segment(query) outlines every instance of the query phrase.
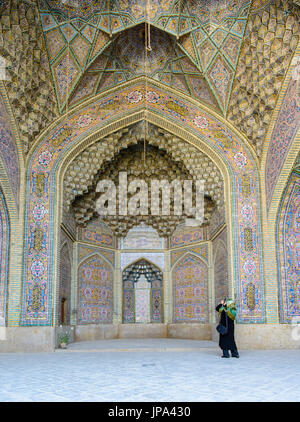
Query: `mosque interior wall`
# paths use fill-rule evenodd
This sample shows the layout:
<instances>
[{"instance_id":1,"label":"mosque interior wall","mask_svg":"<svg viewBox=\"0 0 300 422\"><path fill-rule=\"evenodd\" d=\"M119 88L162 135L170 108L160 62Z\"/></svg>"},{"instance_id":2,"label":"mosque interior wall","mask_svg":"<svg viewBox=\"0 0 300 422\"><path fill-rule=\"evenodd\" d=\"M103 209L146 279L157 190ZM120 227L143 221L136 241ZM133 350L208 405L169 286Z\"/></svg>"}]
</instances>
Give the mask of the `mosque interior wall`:
<instances>
[{"instance_id":1,"label":"mosque interior wall","mask_svg":"<svg viewBox=\"0 0 300 422\"><path fill-rule=\"evenodd\" d=\"M225 297L233 297L237 305L236 337L239 349L298 348L294 329L300 321L300 163L300 87L299 2L291 0L228 1L230 7L222 8L221 0L211 14L200 0L183 2L184 20L174 15L173 1L158 2L151 16L152 52L146 60L143 54L145 12L124 2L116 2L114 20L110 33L101 12L110 19L110 12L96 7L71 12L72 31L65 30L66 11L61 1L54 12L47 2L3 0L0 6L0 352L52 351L59 346L59 337L67 331L71 342L123 338L179 338L217 341L215 305ZM125 169L130 183L135 177L149 182L153 179L205 180L204 224L193 227L185 226L183 216L124 215L98 217L99 179L116 180ZM78 18L87 25L77 26ZM68 70L69 83L64 80Z\"/></svg>"}]
</instances>

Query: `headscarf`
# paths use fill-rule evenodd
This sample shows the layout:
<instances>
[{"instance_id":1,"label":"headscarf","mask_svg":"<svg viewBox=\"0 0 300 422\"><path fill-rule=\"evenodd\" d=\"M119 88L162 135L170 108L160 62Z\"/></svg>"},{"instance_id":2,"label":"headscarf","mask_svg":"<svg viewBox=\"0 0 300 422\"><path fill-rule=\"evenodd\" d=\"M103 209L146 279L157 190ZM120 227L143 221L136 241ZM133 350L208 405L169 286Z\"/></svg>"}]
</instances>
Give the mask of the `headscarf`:
<instances>
[{"instance_id":1,"label":"headscarf","mask_svg":"<svg viewBox=\"0 0 300 422\"><path fill-rule=\"evenodd\" d=\"M229 297L226 301L226 307L222 306L219 310L219 312L222 312L223 310L227 310L227 315L233 320L235 320L236 316L236 306L234 301L230 298Z\"/></svg>"},{"instance_id":2,"label":"headscarf","mask_svg":"<svg viewBox=\"0 0 300 422\"><path fill-rule=\"evenodd\" d=\"M236 314L236 306L234 300L233 300L230 298L228 298L226 302L228 315L232 320L235 320Z\"/></svg>"}]
</instances>

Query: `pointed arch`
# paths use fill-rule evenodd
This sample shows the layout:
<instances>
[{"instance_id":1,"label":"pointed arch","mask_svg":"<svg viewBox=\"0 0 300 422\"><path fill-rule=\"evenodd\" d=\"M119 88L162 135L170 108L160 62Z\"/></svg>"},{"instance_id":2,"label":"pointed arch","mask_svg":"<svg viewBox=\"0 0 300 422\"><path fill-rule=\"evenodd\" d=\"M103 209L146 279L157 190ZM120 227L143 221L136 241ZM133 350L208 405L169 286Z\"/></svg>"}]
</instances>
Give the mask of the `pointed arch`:
<instances>
[{"instance_id":1,"label":"pointed arch","mask_svg":"<svg viewBox=\"0 0 300 422\"><path fill-rule=\"evenodd\" d=\"M189 250L182 251L183 253L176 259L174 261L171 265L171 270L173 270L173 269L179 261L188 255L194 256L200 259L203 263L207 265L207 261L202 257L198 254L194 252L193 251L188 249Z\"/></svg>"},{"instance_id":2,"label":"pointed arch","mask_svg":"<svg viewBox=\"0 0 300 422\"><path fill-rule=\"evenodd\" d=\"M122 270L122 272L123 272L130 267L131 267L138 263L138 262L143 260L150 264L152 266L156 268L161 272L163 273L163 269L161 268L159 264L155 263L145 254L145 256L144 257L143 254L141 256L135 259L130 263L125 266Z\"/></svg>"},{"instance_id":3,"label":"pointed arch","mask_svg":"<svg viewBox=\"0 0 300 422\"><path fill-rule=\"evenodd\" d=\"M152 263L146 258L141 258L128 265L122 272L123 304L123 309L122 313L123 317L123 323L135 323L140 322L163 323L163 273L158 266ZM144 277L145 282L139 287L141 277Z\"/></svg>"},{"instance_id":4,"label":"pointed arch","mask_svg":"<svg viewBox=\"0 0 300 422\"><path fill-rule=\"evenodd\" d=\"M62 195L62 181L64 172L70 160L88 145L102 137L129 125L144 119L183 139L208 155L217 164L224 178L225 186L230 247L232 252L231 269L233 276L236 301L239 308L239 322L265 322L264 286L263 273L261 212L260 203L260 186L258 174L257 158L243 137L226 121L198 102L187 97L154 81L148 81L148 88L153 94L145 100L145 78L140 77L115 90L111 90L74 110L67 121L60 119L47 130L36 142L29 156L27 174L28 180L27 191L25 240L22 312L22 324L48 325L52 323L53 301L52 290L56 285L56 275L51 262L57 258L57 229L60 218ZM40 258L36 253L29 254L28 233L30 225L35 225L38 218L45 220L48 225L48 234L49 238L46 255ZM42 269L42 282L46 296L46 306L36 314L30 312L30 293L36 276L31 271L32 266L36 266L36 260ZM245 228L250 224L257 240L256 248L246 251L241 241ZM257 291L255 309L249 309L245 304L246 286L251 279ZM44 190L41 196L37 198L34 185L34 176L38 168L43 169L45 177Z\"/></svg>"}]
</instances>

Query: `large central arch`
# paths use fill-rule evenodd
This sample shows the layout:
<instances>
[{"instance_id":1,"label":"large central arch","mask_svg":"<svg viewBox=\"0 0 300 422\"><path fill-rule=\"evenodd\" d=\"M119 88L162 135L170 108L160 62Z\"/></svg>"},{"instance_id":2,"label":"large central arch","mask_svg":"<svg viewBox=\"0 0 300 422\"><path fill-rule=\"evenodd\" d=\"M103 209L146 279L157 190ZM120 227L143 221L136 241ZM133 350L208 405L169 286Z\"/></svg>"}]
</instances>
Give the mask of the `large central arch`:
<instances>
[{"instance_id":1,"label":"large central arch","mask_svg":"<svg viewBox=\"0 0 300 422\"><path fill-rule=\"evenodd\" d=\"M147 91L144 77L123 85L123 89L111 90L76 109L65 119L61 118L50 127L37 141L28 160L25 220L27 224L25 230L23 291L21 325L52 325L56 323L53 312L57 286L57 268L55 264L58 252L58 230L61 214L63 174L70 161L82 150L95 141L117 130L144 119L180 137L208 155L217 165L222 173L225 184L225 198L232 260L231 265L231 294L235 293L236 300L239 308L239 322L265 322L265 309L263 276L260 189L256 157L251 148L243 138L219 116L210 111L199 102L191 99L152 80L147 81ZM33 244L36 228L43 230L45 242L42 251L36 251Z\"/></svg>"}]
</instances>

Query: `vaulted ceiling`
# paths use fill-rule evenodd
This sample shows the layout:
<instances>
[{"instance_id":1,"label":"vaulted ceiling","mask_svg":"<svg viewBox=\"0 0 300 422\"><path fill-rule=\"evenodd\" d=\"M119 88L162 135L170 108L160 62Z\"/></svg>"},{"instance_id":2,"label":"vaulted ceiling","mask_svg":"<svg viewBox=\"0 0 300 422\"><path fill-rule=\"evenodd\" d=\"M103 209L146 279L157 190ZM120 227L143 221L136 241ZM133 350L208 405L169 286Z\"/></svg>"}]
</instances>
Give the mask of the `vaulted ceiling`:
<instances>
[{"instance_id":1,"label":"vaulted ceiling","mask_svg":"<svg viewBox=\"0 0 300 422\"><path fill-rule=\"evenodd\" d=\"M146 74L221 109L226 114L240 49L248 17L251 2L247 0L242 1L170 0L160 1L156 0L132 1L121 0L72 2L55 0L39 0L41 20L43 27L60 110L64 107L68 97L73 95L73 104L88 96L141 74ZM146 19L151 24L150 39L151 49L148 53L145 66L145 48L144 23ZM67 67L69 83L65 83ZM101 75L95 76L95 66ZM105 68L107 55L111 58Z\"/></svg>"},{"instance_id":2,"label":"vaulted ceiling","mask_svg":"<svg viewBox=\"0 0 300 422\"><path fill-rule=\"evenodd\" d=\"M166 180L170 182L174 180L205 180L203 225L209 225L213 210L217 208L222 211L224 207L224 188L222 176L219 170L209 157L181 139L153 125L149 125L147 132L145 122L141 122L128 128L123 129L91 145L77 155L67 168L64 178L64 207L68 213L70 208L74 210L76 223L80 226L84 226L97 215L97 208L96 203L99 196L96 187L99 180L111 180L119 186L119 172L127 172L128 183L136 179L143 180L150 186L152 180ZM123 216L119 214L103 217L103 221L108 224L116 236L125 236L130 228L141 222L153 227L158 230L160 236L170 236L177 225L185 220L186 214L178 216L173 214L173 199L171 205L171 215L152 215L149 205L146 215L129 215ZM117 197L117 210L120 208ZM146 145L143 144L146 138Z\"/></svg>"},{"instance_id":3,"label":"vaulted ceiling","mask_svg":"<svg viewBox=\"0 0 300 422\"><path fill-rule=\"evenodd\" d=\"M240 130L256 148L257 154L261 154L264 139L287 70L299 41L300 8L296 0L99 0L1 0L0 5L1 12L0 39L0 53L7 61L10 80L6 81L7 92L14 111L26 153L38 134L69 107L79 105L82 101L108 89L140 75L146 75L196 98L224 116ZM145 20L151 24L150 37L151 50L145 52Z\"/></svg>"}]
</instances>

